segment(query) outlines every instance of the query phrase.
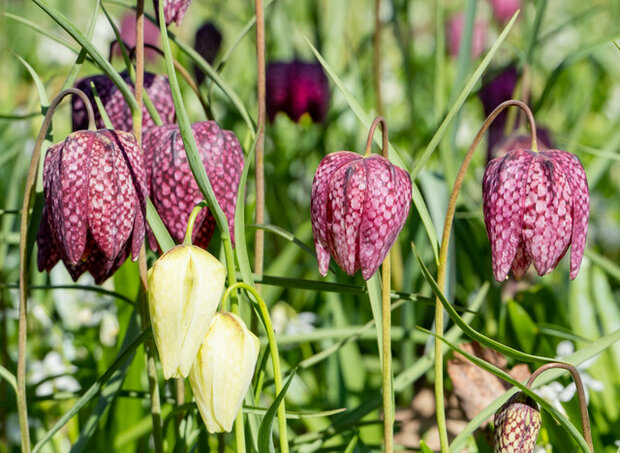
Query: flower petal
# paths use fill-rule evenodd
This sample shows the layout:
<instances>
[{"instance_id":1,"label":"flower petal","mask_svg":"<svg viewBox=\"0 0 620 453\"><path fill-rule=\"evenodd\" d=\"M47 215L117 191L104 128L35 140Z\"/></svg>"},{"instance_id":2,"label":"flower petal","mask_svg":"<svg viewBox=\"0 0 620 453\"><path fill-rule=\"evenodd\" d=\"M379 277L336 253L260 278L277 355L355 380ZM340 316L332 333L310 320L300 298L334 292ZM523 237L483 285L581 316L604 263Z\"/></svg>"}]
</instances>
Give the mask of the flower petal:
<instances>
[{"instance_id":1,"label":"flower petal","mask_svg":"<svg viewBox=\"0 0 620 453\"><path fill-rule=\"evenodd\" d=\"M511 267L514 277L518 280L522 278L525 274L529 268L531 264L531 259L529 255L526 250L525 245L522 238L521 238Z\"/></svg>"},{"instance_id":2,"label":"flower petal","mask_svg":"<svg viewBox=\"0 0 620 453\"><path fill-rule=\"evenodd\" d=\"M578 273L583 256L585 246L588 227L589 211L589 190L586 175L580 160L574 154L559 150L551 150L543 152L560 166L567 177L568 183L572 192L572 216L573 224L571 240L571 255L570 278L574 279Z\"/></svg>"},{"instance_id":3,"label":"flower petal","mask_svg":"<svg viewBox=\"0 0 620 453\"><path fill-rule=\"evenodd\" d=\"M572 193L566 177L560 166L556 165L553 161L542 152L536 154L532 161L528 171L527 180L527 191L523 215L523 238L527 252L531 258L539 275L544 275L550 272L557 264L567 250L570 240L572 229L571 205Z\"/></svg>"},{"instance_id":4,"label":"flower petal","mask_svg":"<svg viewBox=\"0 0 620 453\"><path fill-rule=\"evenodd\" d=\"M521 150L515 150L503 158L493 160L487 165L483 181L483 207L485 223L491 245L493 262L493 272L497 281L504 281L513 263L521 237L527 170L534 155L531 151Z\"/></svg>"}]
</instances>

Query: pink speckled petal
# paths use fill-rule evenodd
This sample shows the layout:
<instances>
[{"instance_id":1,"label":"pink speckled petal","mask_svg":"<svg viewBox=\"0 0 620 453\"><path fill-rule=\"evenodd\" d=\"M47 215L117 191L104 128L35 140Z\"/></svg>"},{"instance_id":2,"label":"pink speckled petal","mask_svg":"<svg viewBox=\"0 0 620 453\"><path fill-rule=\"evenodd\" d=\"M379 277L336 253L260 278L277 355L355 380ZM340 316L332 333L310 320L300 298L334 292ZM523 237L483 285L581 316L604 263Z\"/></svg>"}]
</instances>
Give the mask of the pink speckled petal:
<instances>
[{"instance_id":1,"label":"pink speckled petal","mask_svg":"<svg viewBox=\"0 0 620 453\"><path fill-rule=\"evenodd\" d=\"M323 158L318 167L314 177L311 195L311 220L319 271L324 277L327 273L329 266L331 252L327 237L328 235L327 208L329 185L329 181L333 174L337 170L342 166L352 161L361 159L361 156L355 153L347 151L342 151L329 154Z\"/></svg>"},{"instance_id":2,"label":"pink speckled petal","mask_svg":"<svg viewBox=\"0 0 620 453\"><path fill-rule=\"evenodd\" d=\"M525 184L527 176L527 170L534 155L531 151L521 150L516 150L503 157L499 166L496 160L490 162L486 169L483 184L483 209L485 221L492 251L493 270L496 281L504 281L512 265L521 237L521 230L523 219L523 200L525 196Z\"/></svg>"},{"instance_id":3,"label":"pink speckled petal","mask_svg":"<svg viewBox=\"0 0 620 453\"><path fill-rule=\"evenodd\" d=\"M523 237L526 249L539 275L544 275L550 272L557 264L566 251L570 242L572 227L571 207L572 193L565 174L553 161L542 153L538 153L532 161L528 171L527 182L527 190L523 215Z\"/></svg>"},{"instance_id":4,"label":"pink speckled petal","mask_svg":"<svg viewBox=\"0 0 620 453\"><path fill-rule=\"evenodd\" d=\"M47 271L51 270L60 259L61 257L57 247L56 241L51 231L48 218L48 211L46 206L44 206L38 233L37 238L38 251L37 258L37 263L39 271L47 270Z\"/></svg>"},{"instance_id":5,"label":"pink speckled petal","mask_svg":"<svg viewBox=\"0 0 620 453\"><path fill-rule=\"evenodd\" d=\"M94 240L108 260L113 260L117 257L132 233L136 212L136 193L128 167L116 143L108 138L111 132L102 132L98 136L91 149L91 167L90 178L88 182L88 224Z\"/></svg>"},{"instance_id":6,"label":"pink speckled petal","mask_svg":"<svg viewBox=\"0 0 620 453\"><path fill-rule=\"evenodd\" d=\"M359 260L363 278L367 280L375 273L385 258L396 239L406 220L411 198L411 184L409 174L400 169L395 167L386 159L379 155L375 155L364 159L367 177L367 185L364 202L362 218L359 229Z\"/></svg>"},{"instance_id":7,"label":"pink speckled petal","mask_svg":"<svg viewBox=\"0 0 620 453\"><path fill-rule=\"evenodd\" d=\"M577 276L583 256L585 246L588 227L589 211L589 190L586 175L580 160L574 154L559 150L551 150L543 153L555 161L560 166L567 177L568 183L572 192L572 216L573 224L571 240L571 254L570 277L572 280Z\"/></svg>"},{"instance_id":8,"label":"pink speckled petal","mask_svg":"<svg viewBox=\"0 0 620 453\"><path fill-rule=\"evenodd\" d=\"M359 253L359 234L367 189L367 172L362 158L351 162L338 168L333 174L329 182L326 217L328 226L327 231L328 244L334 259L348 275L352 275L360 268Z\"/></svg>"},{"instance_id":9,"label":"pink speckled petal","mask_svg":"<svg viewBox=\"0 0 620 453\"><path fill-rule=\"evenodd\" d=\"M52 179L52 185L51 198L59 198L50 204L53 221L56 227L59 241L69 261L75 265L82 258L85 248L87 231L88 199L87 188L91 162L89 158L91 149L96 139L96 133L87 131L79 131L71 134L66 138L60 156L58 179Z\"/></svg>"},{"instance_id":10,"label":"pink speckled petal","mask_svg":"<svg viewBox=\"0 0 620 453\"><path fill-rule=\"evenodd\" d=\"M514 276L517 280L521 279L525 274L529 268L531 264L531 259L526 251L525 246L522 238L518 246L513 263L511 268Z\"/></svg>"}]
</instances>

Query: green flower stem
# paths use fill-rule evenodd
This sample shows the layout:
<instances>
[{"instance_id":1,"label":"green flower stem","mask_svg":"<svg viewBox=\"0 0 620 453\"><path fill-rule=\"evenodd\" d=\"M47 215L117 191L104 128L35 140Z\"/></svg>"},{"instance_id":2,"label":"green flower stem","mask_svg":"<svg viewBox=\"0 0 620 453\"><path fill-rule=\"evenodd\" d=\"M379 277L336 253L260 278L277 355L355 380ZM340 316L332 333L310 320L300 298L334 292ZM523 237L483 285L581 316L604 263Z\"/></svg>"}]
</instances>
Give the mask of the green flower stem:
<instances>
[{"instance_id":1,"label":"green flower stem","mask_svg":"<svg viewBox=\"0 0 620 453\"><path fill-rule=\"evenodd\" d=\"M524 110L530 123L532 150L537 150L536 128L532 113L528 106L519 100L508 100L501 104L492 111L483 123L466 154L458 173L449 199L440 247L437 284L442 293L445 289L446 275L448 260L448 248L458 195L474 152L487 129L495 119L502 111L511 106L516 106ZM440 438L441 453L449 453L444 401L442 341L435 341L435 394L438 430ZM435 331L438 337L443 336L444 328L444 310L439 297L437 297L435 312Z\"/></svg>"},{"instance_id":2,"label":"green flower stem","mask_svg":"<svg viewBox=\"0 0 620 453\"><path fill-rule=\"evenodd\" d=\"M533 372L526 384L526 386L530 390L536 378L545 371L555 368L567 369L571 374L575 383L579 402L583 433L586 442L591 452L594 452L591 431L584 386L579 373L576 367L568 363L554 363L556 362L543 365Z\"/></svg>"},{"instance_id":3,"label":"green flower stem","mask_svg":"<svg viewBox=\"0 0 620 453\"><path fill-rule=\"evenodd\" d=\"M192 237L194 225L197 217L200 211L204 207L208 205L203 201L195 205L195 206L191 212L188 221L186 229L186 233L184 238L183 245L187 246L192 245Z\"/></svg>"},{"instance_id":4,"label":"green flower stem","mask_svg":"<svg viewBox=\"0 0 620 453\"><path fill-rule=\"evenodd\" d=\"M19 302L18 349L17 378L17 405L21 439L21 446L22 452L30 452L30 440L28 424L26 388L26 360L27 328L27 308L28 286L27 276L28 262L28 227L30 216L30 210L34 193L41 154L41 149L51 123L55 110L66 95L78 95L85 104L89 120L88 126L90 131L95 129L94 113L89 99L82 91L74 88L69 88L59 93L52 101L46 113L35 143L25 186L21 214L19 255L20 253L19 272Z\"/></svg>"},{"instance_id":5,"label":"green flower stem","mask_svg":"<svg viewBox=\"0 0 620 453\"><path fill-rule=\"evenodd\" d=\"M233 294L236 289L243 289L253 295L257 302L258 308L253 306L258 311L263 322L268 341L273 367L275 390L277 396L283 389L281 368L277 344L274 331L268 309L263 299L255 288L243 282L238 282L228 287L223 297L223 302ZM285 403L283 399L278 409L278 419L280 435L280 453L288 453L289 449L287 432Z\"/></svg>"}]
</instances>

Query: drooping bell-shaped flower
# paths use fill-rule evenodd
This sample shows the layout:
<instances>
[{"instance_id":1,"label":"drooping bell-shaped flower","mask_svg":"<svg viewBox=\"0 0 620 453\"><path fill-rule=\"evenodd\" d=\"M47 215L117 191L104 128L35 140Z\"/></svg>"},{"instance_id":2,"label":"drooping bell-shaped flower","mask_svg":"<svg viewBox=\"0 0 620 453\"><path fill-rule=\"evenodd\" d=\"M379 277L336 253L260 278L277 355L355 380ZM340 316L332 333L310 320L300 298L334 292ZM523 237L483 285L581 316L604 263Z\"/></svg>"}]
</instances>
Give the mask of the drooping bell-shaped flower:
<instances>
[{"instance_id":1,"label":"drooping bell-shaped flower","mask_svg":"<svg viewBox=\"0 0 620 453\"><path fill-rule=\"evenodd\" d=\"M356 153L344 151L329 154L320 162L314 177L311 196L311 219L319 271L324 277L327 273L331 255L338 264L347 274L352 275L361 268L363 278L367 280L375 273L391 248L404 224L408 215L412 188L409 173L393 165L384 157L377 155L363 157Z\"/></svg>"},{"instance_id":2,"label":"drooping bell-shaped flower","mask_svg":"<svg viewBox=\"0 0 620 453\"><path fill-rule=\"evenodd\" d=\"M491 4L494 16L498 21L502 22L506 22L512 18L512 17L521 6L521 0L491 0Z\"/></svg>"},{"instance_id":3,"label":"drooping bell-shaped flower","mask_svg":"<svg viewBox=\"0 0 620 453\"><path fill-rule=\"evenodd\" d=\"M465 27L465 17L463 13L459 13L451 18L447 24L447 37L449 54L453 57L458 56ZM487 39L487 25L486 21L480 20L475 20L471 42L470 55L472 59L476 59L481 55L485 48Z\"/></svg>"},{"instance_id":4,"label":"drooping bell-shaped flower","mask_svg":"<svg viewBox=\"0 0 620 453\"><path fill-rule=\"evenodd\" d=\"M190 4L191 0L163 0L164 15L165 21L167 26L174 22L178 25L180 25L185 14ZM153 0L154 5L155 17L159 17L158 9L159 7L159 0Z\"/></svg>"},{"instance_id":5,"label":"drooping bell-shaped flower","mask_svg":"<svg viewBox=\"0 0 620 453\"><path fill-rule=\"evenodd\" d=\"M225 272L223 265L207 251L192 245L180 245L171 249L160 257L148 272L148 294L150 317L154 336L162 367L163 375L165 379L187 377L218 306L224 288Z\"/></svg>"},{"instance_id":6,"label":"drooping bell-shaped flower","mask_svg":"<svg viewBox=\"0 0 620 453\"><path fill-rule=\"evenodd\" d=\"M133 123L130 109L121 93L111 80L105 75L96 75L79 80L75 87L84 92L91 100L91 105L96 106L90 83L93 83L112 124L116 130L131 132ZM175 123L175 110L167 77L150 73L144 73L144 88L155 108L158 112L164 124ZM88 128L88 119L84 103L79 96L73 96L72 101L72 111L73 131ZM143 108L143 129L145 130L156 125L144 105ZM97 128L103 128L104 124L99 111L96 107L94 111ZM133 92L134 88L130 78L125 70L120 75Z\"/></svg>"},{"instance_id":7,"label":"drooping bell-shaped flower","mask_svg":"<svg viewBox=\"0 0 620 453\"><path fill-rule=\"evenodd\" d=\"M94 276L96 282L100 283L112 275L130 254L136 259L144 240L146 199L146 177L141 150L132 134L115 130L75 131L63 141L50 147L45 158L43 178L44 186L45 206L37 240L39 246L38 263L39 270L50 270L61 259L75 281L86 269Z\"/></svg>"},{"instance_id":8,"label":"drooping bell-shaped flower","mask_svg":"<svg viewBox=\"0 0 620 453\"><path fill-rule=\"evenodd\" d=\"M199 351L196 359L189 375L190 384L199 410L209 433L226 432L231 431L235 419L250 385L260 348L260 343L258 339L245 325L239 317L231 313L222 313L218 312L213 319Z\"/></svg>"},{"instance_id":9,"label":"drooping bell-shaped flower","mask_svg":"<svg viewBox=\"0 0 620 453\"><path fill-rule=\"evenodd\" d=\"M585 172L579 159L573 154L558 150L535 152L524 149L517 149L500 158L490 161L485 170L483 185L484 218L492 250L493 272L497 281L504 280L511 268L516 279L522 277L533 262L539 275L545 275L554 269L571 245L570 278L574 279L578 272L584 251L588 225L589 209L589 191Z\"/></svg>"},{"instance_id":10,"label":"drooping bell-shaped flower","mask_svg":"<svg viewBox=\"0 0 620 453\"><path fill-rule=\"evenodd\" d=\"M537 403L523 392L518 392L509 399L496 413L494 419L495 430L494 435L494 453L532 453L535 447L537 438L541 427L541 418Z\"/></svg>"},{"instance_id":11,"label":"drooping bell-shaped flower","mask_svg":"<svg viewBox=\"0 0 620 453\"><path fill-rule=\"evenodd\" d=\"M162 220L174 239L181 243L184 237L188 218L195 205L203 199L191 172L178 126L174 125L167 125L150 128L144 136L143 145L147 167L147 177L150 196ZM238 140L233 132L221 129L214 121L193 123L192 129L201 158L214 193L228 221L231 237L234 241L234 216L238 186L244 163L244 155ZM193 232L192 243L203 248L207 248L215 227L215 219L208 209L203 209L198 215ZM149 242L152 248L156 248L156 241L149 234Z\"/></svg>"},{"instance_id":12,"label":"drooping bell-shaped flower","mask_svg":"<svg viewBox=\"0 0 620 453\"><path fill-rule=\"evenodd\" d=\"M266 93L267 113L270 121L274 121L278 112L282 112L288 115L291 120L298 122L302 115L307 113L314 122L323 122L327 114L329 99L329 87L327 78L320 63L311 63L295 60L291 62L274 62L269 64L266 70Z\"/></svg>"},{"instance_id":13,"label":"drooping bell-shaped flower","mask_svg":"<svg viewBox=\"0 0 620 453\"><path fill-rule=\"evenodd\" d=\"M218 53L222 42L222 35L216 26L211 22L206 22L196 31L194 43L194 48L209 64L213 64ZM205 80L205 75L199 67L195 64L193 65L196 82L200 85Z\"/></svg>"}]
</instances>

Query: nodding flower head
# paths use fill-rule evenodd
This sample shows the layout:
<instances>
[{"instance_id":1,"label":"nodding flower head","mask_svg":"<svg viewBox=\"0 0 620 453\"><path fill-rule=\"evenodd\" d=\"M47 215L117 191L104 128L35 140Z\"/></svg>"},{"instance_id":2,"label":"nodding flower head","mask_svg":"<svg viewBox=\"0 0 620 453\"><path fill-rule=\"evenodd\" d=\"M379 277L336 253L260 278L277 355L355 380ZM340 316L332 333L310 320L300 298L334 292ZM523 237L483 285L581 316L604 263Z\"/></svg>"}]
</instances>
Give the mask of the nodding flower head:
<instances>
[{"instance_id":1,"label":"nodding flower head","mask_svg":"<svg viewBox=\"0 0 620 453\"><path fill-rule=\"evenodd\" d=\"M541 427L541 417L537 403L523 392L518 392L509 399L496 413L494 419L495 430L494 435L494 453L532 453L535 447L537 438Z\"/></svg>"},{"instance_id":2,"label":"nodding flower head","mask_svg":"<svg viewBox=\"0 0 620 453\"><path fill-rule=\"evenodd\" d=\"M94 276L97 283L101 283L114 273L130 254L137 259L145 235L146 177L141 150L132 134L115 130L75 131L62 142L50 147L45 158L43 179L46 206L44 210L37 240L39 246L38 265L40 270L50 270L61 259L74 280L87 270Z\"/></svg>"},{"instance_id":3,"label":"nodding flower head","mask_svg":"<svg viewBox=\"0 0 620 453\"><path fill-rule=\"evenodd\" d=\"M185 14L190 4L191 0L163 0L164 15L166 26L170 25L174 21L176 25L180 25ZM153 0L155 13L155 17L159 18L159 0Z\"/></svg>"},{"instance_id":4,"label":"nodding flower head","mask_svg":"<svg viewBox=\"0 0 620 453\"><path fill-rule=\"evenodd\" d=\"M524 276L532 261L539 275L545 275L554 269L571 245L570 278L574 279L578 272L584 251L588 225L589 209L589 191L585 172L579 159L573 154L558 150L548 150L539 152L523 149L517 149L488 163L483 180L483 208L486 227L492 250L493 272L497 281L504 280L511 268L516 279Z\"/></svg>"},{"instance_id":5,"label":"nodding flower head","mask_svg":"<svg viewBox=\"0 0 620 453\"><path fill-rule=\"evenodd\" d=\"M274 121L278 112L284 112L296 123L306 112L314 122L322 122L326 119L329 101L329 87L326 75L319 63L309 63L296 60L291 62L276 62L269 64L266 70L266 91L267 113L270 121Z\"/></svg>"},{"instance_id":6,"label":"nodding flower head","mask_svg":"<svg viewBox=\"0 0 620 453\"><path fill-rule=\"evenodd\" d=\"M97 75L82 79L74 86L86 94L91 101L91 105L95 105L93 93L91 87L91 82L93 83L106 112L114 128L121 131L131 132L133 123L131 112L123 96L111 79L104 75ZM155 108L158 112L164 124L175 123L175 110L169 84L167 77L150 73L144 73L144 88ZM74 131L86 129L88 125L88 119L84 103L81 98L74 96L72 100L72 118ZM145 130L155 125L154 121L148 112L146 106L143 106L143 129ZM96 124L98 128L105 128L99 109L94 109ZM124 70L120 75L133 92L134 88L130 76Z\"/></svg>"},{"instance_id":7,"label":"nodding flower head","mask_svg":"<svg viewBox=\"0 0 620 453\"><path fill-rule=\"evenodd\" d=\"M190 169L179 128L174 124L150 128L145 135L143 143L149 191L154 205L173 238L180 243L184 238L188 218L195 205L203 199ZM236 204L237 191L244 163L244 155L238 140L233 132L221 129L214 121L193 123L192 129L201 159L216 197L227 219L232 239L234 240L234 216ZM215 219L208 209L202 209L198 215L193 232L192 243L206 249L208 245L215 228ZM152 248L156 249L155 239L149 233L149 243Z\"/></svg>"},{"instance_id":8,"label":"nodding flower head","mask_svg":"<svg viewBox=\"0 0 620 453\"><path fill-rule=\"evenodd\" d=\"M377 155L363 157L356 153L345 151L328 154L320 163L315 174L311 194L311 220L320 274L326 276L331 256L347 274L352 275L361 268L363 278L367 280L375 273L391 248L404 224L408 215L412 188L409 173L393 165L384 157Z\"/></svg>"},{"instance_id":9,"label":"nodding flower head","mask_svg":"<svg viewBox=\"0 0 620 453\"><path fill-rule=\"evenodd\" d=\"M222 35L216 26L211 22L206 22L196 31L194 43L194 48L209 64L213 64L218 53L222 42ZM193 65L196 80L199 85L204 81L205 75L199 67L195 64Z\"/></svg>"}]
</instances>

